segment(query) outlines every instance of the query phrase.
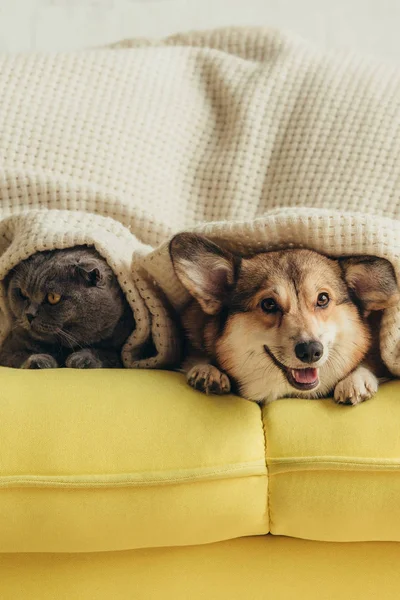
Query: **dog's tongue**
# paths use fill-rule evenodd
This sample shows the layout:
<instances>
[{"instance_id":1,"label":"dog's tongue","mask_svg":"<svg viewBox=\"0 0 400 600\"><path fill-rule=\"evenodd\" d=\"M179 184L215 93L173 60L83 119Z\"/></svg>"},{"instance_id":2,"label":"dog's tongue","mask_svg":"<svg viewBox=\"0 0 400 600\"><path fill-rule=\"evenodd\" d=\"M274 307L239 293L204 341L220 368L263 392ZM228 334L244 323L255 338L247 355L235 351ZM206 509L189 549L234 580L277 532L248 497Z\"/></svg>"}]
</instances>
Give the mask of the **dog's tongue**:
<instances>
[{"instance_id":1,"label":"dog's tongue","mask_svg":"<svg viewBox=\"0 0 400 600\"><path fill-rule=\"evenodd\" d=\"M318 370L315 368L306 368L304 369L293 369L292 373L294 378L297 383L302 384L310 384L315 382L318 378Z\"/></svg>"}]
</instances>

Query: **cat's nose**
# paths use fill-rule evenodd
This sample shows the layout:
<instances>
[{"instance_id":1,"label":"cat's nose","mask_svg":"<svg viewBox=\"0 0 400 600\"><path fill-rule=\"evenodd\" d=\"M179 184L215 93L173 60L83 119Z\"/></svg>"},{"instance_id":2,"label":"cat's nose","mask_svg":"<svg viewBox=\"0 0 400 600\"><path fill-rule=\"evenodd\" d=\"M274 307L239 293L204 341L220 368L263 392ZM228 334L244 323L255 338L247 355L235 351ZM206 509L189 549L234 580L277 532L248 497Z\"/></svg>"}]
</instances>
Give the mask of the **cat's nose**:
<instances>
[{"instance_id":1,"label":"cat's nose","mask_svg":"<svg viewBox=\"0 0 400 600\"><path fill-rule=\"evenodd\" d=\"M29 313L25 316L27 316L27 319L29 323L31 323L35 317L35 315Z\"/></svg>"}]
</instances>

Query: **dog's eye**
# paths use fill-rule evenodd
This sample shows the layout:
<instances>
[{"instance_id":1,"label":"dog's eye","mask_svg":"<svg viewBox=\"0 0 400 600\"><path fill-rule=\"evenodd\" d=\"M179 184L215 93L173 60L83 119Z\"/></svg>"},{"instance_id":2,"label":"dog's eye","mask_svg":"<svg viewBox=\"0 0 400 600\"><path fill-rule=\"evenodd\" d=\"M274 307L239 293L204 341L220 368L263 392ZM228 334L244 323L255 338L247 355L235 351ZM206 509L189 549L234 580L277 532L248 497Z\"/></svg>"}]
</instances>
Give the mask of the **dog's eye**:
<instances>
[{"instance_id":1,"label":"dog's eye","mask_svg":"<svg viewBox=\"0 0 400 600\"><path fill-rule=\"evenodd\" d=\"M267 298L262 300L260 305L262 310L267 313L276 313L279 309L278 305L277 304L274 299L270 298Z\"/></svg>"},{"instance_id":2,"label":"dog's eye","mask_svg":"<svg viewBox=\"0 0 400 600\"><path fill-rule=\"evenodd\" d=\"M327 307L330 301L329 295L326 293L321 293L318 295L317 302L317 306L322 308Z\"/></svg>"}]
</instances>

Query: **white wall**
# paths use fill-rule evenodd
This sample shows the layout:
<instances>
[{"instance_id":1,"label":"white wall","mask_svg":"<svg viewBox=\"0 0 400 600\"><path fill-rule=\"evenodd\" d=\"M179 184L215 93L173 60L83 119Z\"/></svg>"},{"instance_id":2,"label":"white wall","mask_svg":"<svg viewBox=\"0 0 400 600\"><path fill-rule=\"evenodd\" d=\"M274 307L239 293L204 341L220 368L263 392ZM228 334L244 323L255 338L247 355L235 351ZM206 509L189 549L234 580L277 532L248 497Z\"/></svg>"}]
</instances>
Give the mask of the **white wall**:
<instances>
[{"instance_id":1,"label":"white wall","mask_svg":"<svg viewBox=\"0 0 400 600\"><path fill-rule=\"evenodd\" d=\"M226 25L260 25L277 26L292 30L325 47L337 46L354 48L364 52L395 60L400 63L400 0L0 0L0 50L60 50L91 46L136 36L160 37L181 30L207 28Z\"/></svg>"}]
</instances>

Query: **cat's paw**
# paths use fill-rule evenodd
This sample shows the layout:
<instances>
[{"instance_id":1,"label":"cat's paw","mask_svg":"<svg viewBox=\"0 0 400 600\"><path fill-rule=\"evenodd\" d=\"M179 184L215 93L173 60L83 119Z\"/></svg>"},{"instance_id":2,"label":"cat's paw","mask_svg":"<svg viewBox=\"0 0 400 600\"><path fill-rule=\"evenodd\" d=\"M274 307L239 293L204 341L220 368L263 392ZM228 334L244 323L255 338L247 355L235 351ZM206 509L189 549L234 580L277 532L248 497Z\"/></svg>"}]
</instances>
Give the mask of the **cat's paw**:
<instances>
[{"instance_id":1,"label":"cat's paw","mask_svg":"<svg viewBox=\"0 0 400 600\"><path fill-rule=\"evenodd\" d=\"M363 367L359 367L352 373L336 385L334 392L334 400L338 403L351 405L355 405L371 398L378 391L378 380L369 370Z\"/></svg>"},{"instance_id":2,"label":"cat's paw","mask_svg":"<svg viewBox=\"0 0 400 600\"><path fill-rule=\"evenodd\" d=\"M208 364L199 364L191 368L187 375L187 380L190 386L197 390L201 391L207 394L226 394L230 392L231 387L229 379L227 376L212 365Z\"/></svg>"},{"instance_id":3,"label":"cat's paw","mask_svg":"<svg viewBox=\"0 0 400 600\"><path fill-rule=\"evenodd\" d=\"M43 369L58 368L58 364L56 360L51 355L42 353L44 354L33 354L27 358L21 366L21 368L26 369Z\"/></svg>"},{"instance_id":4,"label":"cat's paw","mask_svg":"<svg viewBox=\"0 0 400 600\"><path fill-rule=\"evenodd\" d=\"M67 359L65 363L67 368L82 369L93 369L102 368L103 365L100 359L89 349L82 349L82 350L72 353Z\"/></svg>"}]
</instances>

